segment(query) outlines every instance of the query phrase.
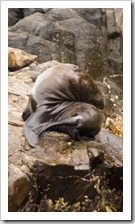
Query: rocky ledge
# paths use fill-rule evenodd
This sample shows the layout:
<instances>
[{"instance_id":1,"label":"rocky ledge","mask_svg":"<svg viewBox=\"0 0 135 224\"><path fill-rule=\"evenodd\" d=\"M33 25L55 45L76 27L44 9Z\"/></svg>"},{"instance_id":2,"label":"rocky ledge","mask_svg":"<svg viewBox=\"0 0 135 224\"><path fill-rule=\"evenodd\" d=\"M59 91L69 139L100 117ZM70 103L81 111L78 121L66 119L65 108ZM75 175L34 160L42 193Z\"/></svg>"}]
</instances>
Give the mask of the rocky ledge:
<instances>
[{"instance_id":1,"label":"rocky ledge","mask_svg":"<svg viewBox=\"0 0 135 224\"><path fill-rule=\"evenodd\" d=\"M60 63L56 61L50 61L41 64L33 63L29 66L13 72L9 72L9 211L94 211L122 211L122 188L123 184L122 143L122 138L115 135L105 128L102 128L100 132L96 137L95 141L74 141L67 135L55 132L50 132L44 133L35 148L31 148L26 142L22 132L23 120L22 122L21 114L27 103L29 94L34 81L39 74L46 69Z\"/></svg>"}]
</instances>

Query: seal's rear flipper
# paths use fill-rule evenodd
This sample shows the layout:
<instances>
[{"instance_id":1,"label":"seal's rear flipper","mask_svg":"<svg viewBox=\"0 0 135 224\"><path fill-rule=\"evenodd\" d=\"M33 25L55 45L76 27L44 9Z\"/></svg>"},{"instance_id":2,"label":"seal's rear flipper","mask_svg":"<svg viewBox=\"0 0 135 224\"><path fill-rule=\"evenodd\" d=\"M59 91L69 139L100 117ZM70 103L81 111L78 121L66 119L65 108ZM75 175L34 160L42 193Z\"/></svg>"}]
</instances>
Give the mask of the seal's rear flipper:
<instances>
[{"instance_id":1,"label":"seal's rear flipper","mask_svg":"<svg viewBox=\"0 0 135 224\"><path fill-rule=\"evenodd\" d=\"M33 147L38 143L40 132L40 126L44 125L42 123L41 125L42 118L41 120L43 113L41 109L39 110L38 110L30 115L25 122L23 129L24 134L26 139L29 144Z\"/></svg>"},{"instance_id":2,"label":"seal's rear flipper","mask_svg":"<svg viewBox=\"0 0 135 224\"><path fill-rule=\"evenodd\" d=\"M38 142L40 136L43 132L51 130L55 131L56 130L56 126L67 125L71 127L76 127L77 125L77 116L69 118L64 119L60 121L53 122L49 121L48 122L40 123L42 120L43 119L39 119L43 116L43 112L42 114L41 111L37 111L32 114L31 115L26 121L24 125L23 132L24 130L24 134L26 138L26 139L31 146L34 147Z\"/></svg>"},{"instance_id":3,"label":"seal's rear flipper","mask_svg":"<svg viewBox=\"0 0 135 224\"><path fill-rule=\"evenodd\" d=\"M23 129L24 134L27 141L30 145L30 146L35 147L35 146L38 142L39 138L38 137L30 127L25 123Z\"/></svg>"},{"instance_id":4,"label":"seal's rear flipper","mask_svg":"<svg viewBox=\"0 0 135 224\"><path fill-rule=\"evenodd\" d=\"M73 128L77 127L78 119L81 117L79 116L73 116L75 117L66 118L62 120L52 122L48 122L41 125L40 126L39 128L38 126L40 134L42 134L44 131L53 130L55 131L56 130L56 126L58 127L62 126L66 126L67 125L69 127L73 127ZM67 133L68 135L68 130Z\"/></svg>"}]
</instances>

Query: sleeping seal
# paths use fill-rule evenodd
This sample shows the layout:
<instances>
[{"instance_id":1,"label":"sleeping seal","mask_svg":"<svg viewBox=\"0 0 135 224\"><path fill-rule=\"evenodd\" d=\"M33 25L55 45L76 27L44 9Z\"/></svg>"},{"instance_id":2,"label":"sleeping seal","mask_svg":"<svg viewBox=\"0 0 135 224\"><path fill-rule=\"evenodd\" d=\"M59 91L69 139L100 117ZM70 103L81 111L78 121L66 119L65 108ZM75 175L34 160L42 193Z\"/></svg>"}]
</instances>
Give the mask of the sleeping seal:
<instances>
[{"instance_id":1,"label":"sleeping seal","mask_svg":"<svg viewBox=\"0 0 135 224\"><path fill-rule=\"evenodd\" d=\"M83 71L77 66L72 64L62 64L51 67L37 77L37 79L32 89L28 104L24 111L22 115L23 120L25 120L24 129L24 134L26 139L33 148L37 142L38 143L39 138L44 131L50 130L62 132L69 134L72 138L78 140L94 137L100 130L103 121L103 117L100 110L104 108L104 103L102 94L98 88L94 80L90 76L90 75Z\"/></svg>"}]
</instances>

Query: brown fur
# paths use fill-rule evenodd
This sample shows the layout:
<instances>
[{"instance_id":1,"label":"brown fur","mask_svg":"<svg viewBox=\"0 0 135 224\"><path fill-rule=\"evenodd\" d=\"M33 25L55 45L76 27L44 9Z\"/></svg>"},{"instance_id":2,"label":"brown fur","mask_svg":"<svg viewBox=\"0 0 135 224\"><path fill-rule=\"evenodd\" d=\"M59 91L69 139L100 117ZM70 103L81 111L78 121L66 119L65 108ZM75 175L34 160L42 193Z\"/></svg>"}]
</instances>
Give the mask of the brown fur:
<instances>
[{"instance_id":1,"label":"brown fur","mask_svg":"<svg viewBox=\"0 0 135 224\"><path fill-rule=\"evenodd\" d=\"M79 140L84 137L93 136L97 134L100 130L103 119L99 109L104 109L104 100L102 94L98 88L95 82L90 75L80 69L78 66L70 64L61 64L48 69L39 76L38 77L33 87L29 101L29 102L22 116L26 122L24 126L24 133L29 144L33 146L38 142L38 139L42 132L48 130L55 130L64 132L68 134L75 139Z\"/></svg>"},{"instance_id":2,"label":"brown fur","mask_svg":"<svg viewBox=\"0 0 135 224\"><path fill-rule=\"evenodd\" d=\"M16 48L10 48L9 46L8 51L8 66L9 70L13 71L21 68L26 66L30 64L34 61L37 60L37 56L35 55L34 55L27 53L26 52Z\"/></svg>"}]
</instances>

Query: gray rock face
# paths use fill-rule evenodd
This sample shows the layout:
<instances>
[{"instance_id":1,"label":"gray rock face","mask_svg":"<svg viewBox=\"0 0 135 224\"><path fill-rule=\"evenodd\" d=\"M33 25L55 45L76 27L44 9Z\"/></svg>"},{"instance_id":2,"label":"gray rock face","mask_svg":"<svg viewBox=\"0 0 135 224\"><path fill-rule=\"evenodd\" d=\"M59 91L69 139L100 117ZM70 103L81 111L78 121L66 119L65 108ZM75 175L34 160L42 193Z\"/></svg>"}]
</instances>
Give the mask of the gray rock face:
<instances>
[{"instance_id":1,"label":"gray rock face","mask_svg":"<svg viewBox=\"0 0 135 224\"><path fill-rule=\"evenodd\" d=\"M39 12L44 14L48 12L49 11L51 10L48 8L24 8L22 9L23 13L24 18L25 17L30 15L36 12Z\"/></svg>"},{"instance_id":2,"label":"gray rock face","mask_svg":"<svg viewBox=\"0 0 135 224\"><path fill-rule=\"evenodd\" d=\"M115 8L117 9L114 9L114 12L116 23L121 31L123 35L123 10L119 8Z\"/></svg>"},{"instance_id":3,"label":"gray rock face","mask_svg":"<svg viewBox=\"0 0 135 224\"><path fill-rule=\"evenodd\" d=\"M26 196L29 192L31 188L31 183L26 174L22 172L22 171L12 164L10 164L9 167L8 189L8 210L11 212L13 212L17 210L21 203L25 200Z\"/></svg>"},{"instance_id":4,"label":"gray rock face","mask_svg":"<svg viewBox=\"0 0 135 224\"><path fill-rule=\"evenodd\" d=\"M14 8L9 8L8 11L8 25L11 26L13 25L21 19L23 18L23 11L21 9L17 8L13 9Z\"/></svg>"},{"instance_id":5,"label":"gray rock face","mask_svg":"<svg viewBox=\"0 0 135 224\"><path fill-rule=\"evenodd\" d=\"M102 24L103 24L102 13L102 9L94 8L87 8L83 9L79 8L78 9L74 9L72 10L76 11L79 15L80 16L92 24L100 28L101 28Z\"/></svg>"},{"instance_id":6,"label":"gray rock face","mask_svg":"<svg viewBox=\"0 0 135 224\"><path fill-rule=\"evenodd\" d=\"M26 51L29 53L37 55L40 63L50 60L57 60L61 62L76 64L82 68L87 70L95 78L101 79L102 77L114 74L122 74L122 38L118 23L115 18L118 18L118 13L112 9L100 10L102 9L22 9L23 17L12 26L9 29L9 38L8 42L10 47L15 47ZM15 9L13 13L16 13Z\"/></svg>"},{"instance_id":7,"label":"gray rock face","mask_svg":"<svg viewBox=\"0 0 135 224\"><path fill-rule=\"evenodd\" d=\"M56 44L54 43L37 36L34 36L26 32L16 33L18 34L12 33L14 32L9 32L9 45L15 47L22 49L28 52L28 53L35 52L38 57L38 61L42 63L43 62L48 61L52 59L60 61L61 59L61 57L58 52L58 48Z\"/></svg>"},{"instance_id":8,"label":"gray rock face","mask_svg":"<svg viewBox=\"0 0 135 224\"><path fill-rule=\"evenodd\" d=\"M108 58L109 63L112 69L112 74L121 74L123 70L123 65L122 48L122 43L121 32L119 27L116 22L114 11L113 9L106 9L106 16L107 28L107 32L109 44L110 56Z\"/></svg>"}]
</instances>

